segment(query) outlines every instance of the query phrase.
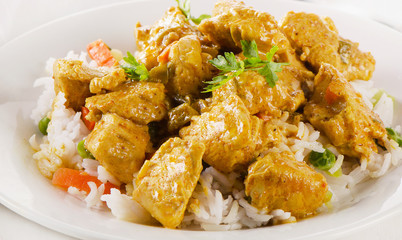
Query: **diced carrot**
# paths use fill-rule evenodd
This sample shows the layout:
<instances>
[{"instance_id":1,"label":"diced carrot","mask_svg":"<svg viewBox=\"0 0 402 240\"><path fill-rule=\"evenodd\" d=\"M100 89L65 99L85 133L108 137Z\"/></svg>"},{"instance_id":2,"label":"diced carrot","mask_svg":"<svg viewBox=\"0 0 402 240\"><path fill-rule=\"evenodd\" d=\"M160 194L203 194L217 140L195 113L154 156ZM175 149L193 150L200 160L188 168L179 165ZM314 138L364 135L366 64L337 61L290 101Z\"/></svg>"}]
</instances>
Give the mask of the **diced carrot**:
<instances>
[{"instance_id":1,"label":"diced carrot","mask_svg":"<svg viewBox=\"0 0 402 240\"><path fill-rule=\"evenodd\" d=\"M268 121L271 119L271 115L270 117L268 114L259 112L259 113L256 114L256 116L264 121Z\"/></svg>"},{"instance_id":2,"label":"diced carrot","mask_svg":"<svg viewBox=\"0 0 402 240\"><path fill-rule=\"evenodd\" d=\"M114 65L118 63L117 62L115 58L113 57L109 48L103 41L104 40L99 39L87 45L87 51L91 59L93 59L100 66L109 66L109 67Z\"/></svg>"},{"instance_id":3,"label":"diced carrot","mask_svg":"<svg viewBox=\"0 0 402 240\"><path fill-rule=\"evenodd\" d=\"M160 63L164 63L168 62L169 54L171 47L174 43L173 43L169 45L168 45L157 58L157 61Z\"/></svg>"},{"instance_id":4,"label":"diced carrot","mask_svg":"<svg viewBox=\"0 0 402 240\"><path fill-rule=\"evenodd\" d=\"M336 101L339 96L335 93L331 91L329 87L326 89L325 96L324 95L326 102L330 105L331 105Z\"/></svg>"},{"instance_id":5,"label":"diced carrot","mask_svg":"<svg viewBox=\"0 0 402 240\"><path fill-rule=\"evenodd\" d=\"M81 113L81 118L84 123L89 130L92 131L95 125L95 122L93 121L87 120L86 117L88 115L89 111L89 109L83 106L82 105L81 111L82 115Z\"/></svg>"},{"instance_id":6,"label":"diced carrot","mask_svg":"<svg viewBox=\"0 0 402 240\"><path fill-rule=\"evenodd\" d=\"M90 188L87 182L94 182L98 187L103 183L96 177L90 175L83 171L67 168L59 168L54 174L52 180L52 184L66 189L70 187L75 187L81 191L85 191L86 193L90 193ZM110 194L110 189L115 188L119 189L119 187L109 182L106 182L105 187L104 194Z\"/></svg>"}]
</instances>

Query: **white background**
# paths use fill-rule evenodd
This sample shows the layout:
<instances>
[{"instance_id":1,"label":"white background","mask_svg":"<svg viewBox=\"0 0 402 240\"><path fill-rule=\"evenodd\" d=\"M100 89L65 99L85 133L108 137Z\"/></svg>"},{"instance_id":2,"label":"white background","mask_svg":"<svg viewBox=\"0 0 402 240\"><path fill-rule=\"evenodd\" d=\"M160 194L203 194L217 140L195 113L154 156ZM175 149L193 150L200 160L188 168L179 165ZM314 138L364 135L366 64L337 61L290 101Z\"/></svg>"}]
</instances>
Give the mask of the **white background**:
<instances>
[{"instance_id":1,"label":"white background","mask_svg":"<svg viewBox=\"0 0 402 240\"><path fill-rule=\"evenodd\" d=\"M17 36L52 20L84 10L112 3L123 2L123 0L15 0L0 0L0 47ZM316 4L323 4L378 21L390 26L402 32L402 0L385 0L381 1L375 0L310 0L310 2L316 2ZM59 240L74 239L67 236L48 229L26 219L16 214L2 205L0 205L0 240L27 239L39 239L43 240L52 239ZM352 232L341 239L346 240L359 239L372 240L376 239L387 240L396 240L402 239L402 213L383 220L379 223L368 226L356 232ZM173 0L171 5L175 4Z\"/></svg>"}]
</instances>

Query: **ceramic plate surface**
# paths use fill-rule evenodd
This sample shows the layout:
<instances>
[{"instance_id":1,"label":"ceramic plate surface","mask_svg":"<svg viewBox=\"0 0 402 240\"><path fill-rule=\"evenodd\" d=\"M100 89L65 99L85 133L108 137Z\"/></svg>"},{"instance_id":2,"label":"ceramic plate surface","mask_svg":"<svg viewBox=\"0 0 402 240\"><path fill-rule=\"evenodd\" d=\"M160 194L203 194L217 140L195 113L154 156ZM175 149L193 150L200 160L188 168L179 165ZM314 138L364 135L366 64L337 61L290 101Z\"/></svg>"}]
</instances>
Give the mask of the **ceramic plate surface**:
<instances>
[{"instance_id":1,"label":"ceramic plate surface","mask_svg":"<svg viewBox=\"0 0 402 240\"><path fill-rule=\"evenodd\" d=\"M372 224L397 212L402 212L402 188L401 184L402 168L397 168L381 179L369 182L361 187L360 193L368 196L353 206L335 213L321 215L292 224L254 229L225 232L212 232L171 230L158 227L144 226L115 219L109 211L92 210L86 208L85 203L52 186L48 180L40 175L32 158L33 153L28 144L29 137L38 131L29 117L41 90L32 88L35 79L44 75L45 62L50 57L63 58L69 50L82 51L88 43L101 38L110 45L125 52L135 50L134 28L136 23L151 24L161 17L165 10L172 5L176 5L175 1L158 0L154 1L133 1L83 12L51 22L23 35L0 48L0 155L0 202L14 211L40 224L72 236L88 239L223 239L304 239L338 237L350 231ZM384 88L401 103L402 75L402 34L377 23L333 10L305 3L276 0L245 1L257 9L269 12L279 20L289 11L305 11L330 16L334 21L341 35L346 38L360 43L360 48L365 51L371 51L377 61L376 70L373 77L376 87ZM192 13L197 16L203 13L210 13L214 5L214 0L192 0ZM400 116L402 112L397 108L395 115ZM400 118L395 120L397 124L402 123Z\"/></svg>"}]
</instances>

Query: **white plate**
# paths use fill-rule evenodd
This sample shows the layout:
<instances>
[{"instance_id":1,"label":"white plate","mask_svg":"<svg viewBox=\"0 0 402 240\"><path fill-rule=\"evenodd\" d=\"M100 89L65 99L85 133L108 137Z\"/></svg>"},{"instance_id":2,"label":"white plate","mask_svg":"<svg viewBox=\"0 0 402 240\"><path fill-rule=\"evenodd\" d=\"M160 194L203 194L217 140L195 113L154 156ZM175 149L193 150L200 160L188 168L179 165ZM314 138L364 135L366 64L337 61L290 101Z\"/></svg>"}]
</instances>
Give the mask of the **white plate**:
<instances>
[{"instance_id":1,"label":"white plate","mask_svg":"<svg viewBox=\"0 0 402 240\"><path fill-rule=\"evenodd\" d=\"M0 155L0 202L16 212L32 220L57 231L80 238L109 239L189 239L223 238L242 239L263 239L267 238L294 239L308 239L342 235L348 232L374 223L393 214L402 212L402 189L401 182L402 168L398 168L387 175L362 187L362 192L370 195L354 206L341 211L304 220L298 223L248 230L225 232L209 232L172 230L135 224L114 219L110 212L87 209L82 202L51 185L49 181L40 175L31 156L32 152L27 141L31 134L38 131L29 118L32 109L40 92L32 88L33 80L44 75L44 64L49 57L63 57L69 50L82 51L89 42L102 38L111 46L127 51L134 51L135 45L133 34L135 23L140 20L143 24L151 24L162 16L163 12L171 5L175 5L174 1L159 0L155 1L136 1L113 5L81 13L49 23L20 37L0 48ZM366 51L370 50L377 61L376 70L373 78L376 82L376 86L384 88L401 102L402 70L399 66L402 61L402 35L380 24L326 8L299 2L289 2L281 0L245 1L258 9L269 12L279 19L289 10L312 12L329 16L334 20L342 36L361 43L361 48ZM194 15L210 12L213 6L213 0L191 2ZM395 114L400 115L399 109Z\"/></svg>"}]
</instances>

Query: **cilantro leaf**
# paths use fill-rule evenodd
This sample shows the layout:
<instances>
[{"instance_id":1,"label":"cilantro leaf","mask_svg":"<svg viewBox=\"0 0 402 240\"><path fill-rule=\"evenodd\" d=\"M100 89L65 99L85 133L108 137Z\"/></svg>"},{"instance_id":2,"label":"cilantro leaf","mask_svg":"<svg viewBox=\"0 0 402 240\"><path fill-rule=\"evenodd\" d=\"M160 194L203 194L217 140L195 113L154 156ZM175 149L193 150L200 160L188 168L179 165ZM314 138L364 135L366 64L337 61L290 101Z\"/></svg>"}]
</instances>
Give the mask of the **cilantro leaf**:
<instances>
[{"instance_id":1,"label":"cilantro leaf","mask_svg":"<svg viewBox=\"0 0 402 240\"><path fill-rule=\"evenodd\" d=\"M134 56L129 52L127 52L127 57L123 57L124 62L121 66L121 68L125 71L128 78L141 81L147 80L149 77L149 73L147 69L144 64L142 64L138 63Z\"/></svg>"},{"instance_id":2,"label":"cilantro leaf","mask_svg":"<svg viewBox=\"0 0 402 240\"><path fill-rule=\"evenodd\" d=\"M235 59L236 57L233 52L225 52L223 56L219 55L214 59L209 61L212 65L221 71L220 75L213 78L212 81L207 81L208 86L206 87L204 92L210 92L215 90L222 86L231 79L239 75L245 71L255 71L265 78L266 81L271 88L275 87L278 77L276 73L282 71L282 66L290 65L287 63L278 63L272 61L274 54L280 49L276 46L273 46L267 54L266 53L267 60L262 60L259 56L257 45L255 41L250 41L241 40L240 42L243 50L243 54L245 57L244 61Z\"/></svg>"},{"instance_id":3,"label":"cilantro leaf","mask_svg":"<svg viewBox=\"0 0 402 240\"><path fill-rule=\"evenodd\" d=\"M275 86L278 79L277 75L274 72L267 64L262 68L257 71L260 75L264 76L265 79L269 86L272 88Z\"/></svg>"},{"instance_id":4,"label":"cilantro leaf","mask_svg":"<svg viewBox=\"0 0 402 240\"><path fill-rule=\"evenodd\" d=\"M233 52L225 52L224 55L226 56L218 55L216 59L210 60L209 61L210 63L218 69L221 70L223 75L219 75L214 77L211 81L206 81L205 83L209 84L202 93L209 92L211 92L219 88L225 84L231 79L241 74L244 70L244 62L242 61L237 61L237 60Z\"/></svg>"},{"instance_id":5,"label":"cilantro leaf","mask_svg":"<svg viewBox=\"0 0 402 240\"><path fill-rule=\"evenodd\" d=\"M274 55L278 50L279 49L278 46L274 45L266 55L267 61L271 62Z\"/></svg>"},{"instance_id":6,"label":"cilantro leaf","mask_svg":"<svg viewBox=\"0 0 402 240\"><path fill-rule=\"evenodd\" d=\"M232 77L227 75L219 75L215 77L210 81L205 82L210 85L208 85L205 89L206 90L202 91L203 93L210 92L211 92L219 88L228 82Z\"/></svg>"},{"instance_id":7,"label":"cilantro leaf","mask_svg":"<svg viewBox=\"0 0 402 240\"><path fill-rule=\"evenodd\" d=\"M209 61L210 63L218 69L225 73L238 70L240 67L241 69L241 63L239 62L237 62L236 58L233 52L225 52L224 55L225 56L219 55L214 59Z\"/></svg>"},{"instance_id":8,"label":"cilantro leaf","mask_svg":"<svg viewBox=\"0 0 402 240\"><path fill-rule=\"evenodd\" d=\"M211 92L219 88L225 84L231 79L240 75L244 70L244 68L243 68L236 71L228 73L225 75L220 75L216 76L210 81L208 81L204 82L210 85L206 86L204 91L202 91L202 93Z\"/></svg>"},{"instance_id":9,"label":"cilantro leaf","mask_svg":"<svg viewBox=\"0 0 402 240\"><path fill-rule=\"evenodd\" d=\"M179 8L186 17L188 20L192 20L196 25L200 24L202 20L206 19L211 17L211 16L207 14L203 14L201 15L197 18L192 16L190 10L190 0L176 0L177 3Z\"/></svg>"},{"instance_id":10,"label":"cilantro leaf","mask_svg":"<svg viewBox=\"0 0 402 240\"><path fill-rule=\"evenodd\" d=\"M259 59L258 51L256 42L254 40L249 42L244 40L240 40L243 51L243 55L247 58L257 58Z\"/></svg>"},{"instance_id":11,"label":"cilantro leaf","mask_svg":"<svg viewBox=\"0 0 402 240\"><path fill-rule=\"evenodd\" d=\"M250 41L250 42L243 40L241 40L242 50L243 48L243 54L246 58L244 61L246 67L256 67L259 63L263 63L259 56L258 51L257 45L255 41Z\"/></svg>"}]
</instances>

